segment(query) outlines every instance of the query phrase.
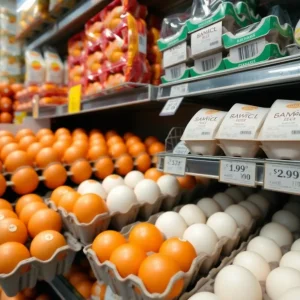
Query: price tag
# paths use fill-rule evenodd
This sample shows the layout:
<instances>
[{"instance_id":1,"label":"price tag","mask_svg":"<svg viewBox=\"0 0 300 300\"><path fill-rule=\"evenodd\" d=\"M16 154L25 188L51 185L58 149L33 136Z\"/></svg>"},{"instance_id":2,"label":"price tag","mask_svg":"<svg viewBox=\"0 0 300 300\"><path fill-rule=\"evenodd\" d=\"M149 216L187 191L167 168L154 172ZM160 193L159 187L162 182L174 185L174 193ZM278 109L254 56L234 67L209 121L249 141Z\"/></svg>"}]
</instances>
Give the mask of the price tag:
<instances>
[{"instance_id":1,"label":"price tag","mask_svg":"<svg viewBox=\"0 0 300 300\"><path fill-rule=\"evenodd\" d=\"M186 163L186 158L182 157L170 157L166 156L164 160L164 172L167 173L175 175L183 176L185 175Z\"/></svg>"},{"instance_id":2,"label":"price tag","mask_svg":"<svg viewBox=\"0 0 300 300\"><path fill-rule=\"evenodd\" d=\"M233 184L241 185L245 186L254 187L256 186L256 163L240 161L230 160L221 160L220 162L220 166L219 181L222 182Z\"/></svg>"},{"instance_id":3,"label":"price tag","mask_svg":"<svg viewBox=\"0 0 300 300\"><path fill-rule=\"evenodd\" d=\"M265 163L264 182L264 188L268 190L278 191L283 192L298 194L300 194L300 166L292 165Z\"/></svg>"},{"instance_id":4,"label":"price tag","mask_svg":"<svg viewBox=\"0 0 300 300\"><path fill-rule=\"evenodd\" d=\"M40 96L36 95L34 97L33 95L32 104L32 112L33 118L38 118L39 116L39 97Z\"/></svg>"},{"instance_id":5,"label":"price tag","mask_svg":"<svg viewBox=\"0 0 300 300\"><path fill-rule=\"evenodd\" d=\"M173 86L171 87L170 96L171 97L182 96L186 96L184 95L188 94L188 83L184 84L182 84Z\"/></svg>"},{"instance_id":6,"label":"price tag","mask_svg":"<svg viewBox=\"0 0 300 300\"><path fill-rule=\"evenodd\" d=\"M183 141L180 141L176 146L173 151L174 154L178 154L185 155L189 154L190 150L188 149Z\"/></svg>"},{"instance_id":7,"label":"price tag","mask_svg":"<svg viewBox=\"0 0 300 300\"><path fill-rule=\"evenodd\" d=\"M159 115L160 116L170 116L175 114L179 107L183 99L183 97L179 98L177 98L171 99L167 101Z\"/></svg>"},{"instance_id":8,"label":"price tag","mask_svg":"<svg viewBox=\"0 0 300 300\"><path fill-rule=\"evenodd\" d=\"M77 85L75 86L74 86L69 89L68 100L68 113L76 113L80 111L81 107L81 92L82 90L81 85Z\"/></svg>"}]
</instances>

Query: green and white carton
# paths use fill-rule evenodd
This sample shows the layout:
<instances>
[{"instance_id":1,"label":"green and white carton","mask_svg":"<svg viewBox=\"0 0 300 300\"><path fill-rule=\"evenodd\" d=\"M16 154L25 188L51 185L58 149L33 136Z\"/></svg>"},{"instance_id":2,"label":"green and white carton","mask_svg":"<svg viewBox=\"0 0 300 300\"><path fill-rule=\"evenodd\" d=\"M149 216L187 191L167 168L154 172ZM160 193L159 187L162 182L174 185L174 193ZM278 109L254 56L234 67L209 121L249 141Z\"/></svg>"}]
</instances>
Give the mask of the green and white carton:
<instances>
[{"instance_id":1,"label":"green and white carton","mask_svg":"<svg viewBox=\"0 0 300 300\"><path fill-rule=\"evenodd\" d=\"M165 68L165 75L161 77L162 84L163 83L168 83L180 80L186 79L190 77L190 73L188 65L186 63L182 63L168 68Z\"/></svg>"},{"instance_id":2,"label":"green and white carton","mask_svg":"<svg viewBox=\"0 0 300 300\"><path fill-rule=\"evenodd\" d=\"M248 21L249 24L259 22L261 19L260 15L255 15L254 11L253 10L247 3L243 1L240 1L235 4L237 14L241 16L245 16Z\"/></svg>"}]
</instances>

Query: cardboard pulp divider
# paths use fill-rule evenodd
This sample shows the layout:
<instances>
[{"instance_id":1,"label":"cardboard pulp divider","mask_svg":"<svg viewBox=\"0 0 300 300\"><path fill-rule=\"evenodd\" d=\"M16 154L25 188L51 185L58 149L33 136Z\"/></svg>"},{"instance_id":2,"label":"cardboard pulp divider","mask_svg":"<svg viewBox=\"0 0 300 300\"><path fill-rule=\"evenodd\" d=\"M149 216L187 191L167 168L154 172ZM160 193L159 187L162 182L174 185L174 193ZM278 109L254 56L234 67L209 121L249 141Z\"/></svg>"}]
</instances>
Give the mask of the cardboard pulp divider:
<instances>
[{"instance_id":1,"label":"cardboard pulp divider","mask_svg":"<svg viewBox=\"0 0 300 300\"><path fill-rule=\"evenodd\" d=\"M142 205L138 203L133 203L128 212L124 213L115 212L113 213L105 213L98 215L89 223L81 223L77 220L76 216L72 213L68 213L62 208L57 208L55 204L49 199L45 200L49 207L56 211L61 215L65 229L71 233L74 237L79 240L82 244L87 245L93 242L94 238L100 233L106 230L111 224L114 229L119 231L125 226L134 222L135 222L139 215L143 218L148 219L150 215L159 211L164 198L160 197L154 204L149 204L147 203Z\"/></svg>"},{"instance_id":2,"label":"cardboard pulp divider","mask_svg":"<svg viewBox=\"0 0 300 300\"><path fill-rule=\"evenodd\" d=\"M140 300L144 299L149 300L161 300L165 299L172 289L175 283L180 279L184 280L184 287L182 291L183 293L190 284L194 283L198 278L199 274L206 274L217 264L221 257L221 253L229 255L232 251L233 247L236 247L240 239L240 230L237 230L235 237L233 239L223 238L219 240L213 253L210 256L204 253L200 253L194 260L188 272L179 272L171 279L167 288L163 294L150 294L146 289L142 281L137 276L133 275L123 278L120 276L114 264L108 261L100 263L95 253L91 248L91 245L85 247L84 251L90 263L94 273L98 281L102 281L107 285L109 285L114 293L119 295L124 299L135 299ZM128 237L131 230L139 221L123 228L121 232L125 237ZM149 218L148 222L154 224L158 218L163 213L159 213Z\"/></svg>"},{"instance_id":3,"label":"cardboard pulp divider","mask_svg":"<svg viewBox=\"0 0 300 300\"><path fill-rule=\"evenodd\" d=\"M65 232L65 235L68 245L62 247L56 250L52 257L46 261L42 261L34 257L21 261L17 266L11 273L7 274L0 274L0 284L7 296L12 297L18 293L26 288L31 288L35 286L38 280L44 280L49 282L53 280L55 276L63 274L69 271L72 265L75 258L76 253L81 250L82 246L69 234Z\"/></svg>"}]
</instances>

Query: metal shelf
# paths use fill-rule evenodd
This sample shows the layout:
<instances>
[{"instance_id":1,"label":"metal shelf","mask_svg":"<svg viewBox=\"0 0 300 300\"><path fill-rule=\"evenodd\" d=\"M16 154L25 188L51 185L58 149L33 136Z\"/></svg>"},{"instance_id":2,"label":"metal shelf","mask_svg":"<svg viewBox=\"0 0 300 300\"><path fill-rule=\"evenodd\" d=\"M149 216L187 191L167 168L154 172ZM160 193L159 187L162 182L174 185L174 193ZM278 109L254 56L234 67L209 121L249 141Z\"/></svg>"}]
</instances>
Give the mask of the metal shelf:
<instances>
[{"instance_id":1,"label":"metal shelf","mask_svg":"<svg viewBox=\"0 0 300 300\"><path fill-rule=\"evenodd\" d=\"M145 85L142 87L134 88L120 92L117 92L113 94L107 95L94 96L88 99L81 102L81 111L75 114L81 114L89 112L111 109L125 106L136 105L149 102L156 99L157 93L158 88L151 85ZM52 118L67 116L72 115L68 113L68 105L61 105L59 106L47 106L40 107L37 119Z\"/></svg>"},{"instance_id":2,"label":"metal shelf","mask_svg":"<svg viewBox=\"0 0 300 300\"><path fill-rule=\"evenodd\" d=\"M55 279L50 282L49 283L52 288L56 293L62 300L70 299L75 300L84 300L84 299L75 289L63 276L56 276Z\"/></svg>"},{"instance_id":3,"label":"metal shelf","mask_svg":"<svg viewBox=\"0 0 300 300\"><path fill-rule=\"evenodd\" d=\"M199 77L191 78L179 82L160 85L158 93L158 100L167 100L171 98L181 97L187 97L212 94L212 93L231 92L239 90L261 87L266 87L280 84L297 82L300 78L300 55L296 55L260 63L253 65L219 72Z\"/></svg>"}]
</instances>

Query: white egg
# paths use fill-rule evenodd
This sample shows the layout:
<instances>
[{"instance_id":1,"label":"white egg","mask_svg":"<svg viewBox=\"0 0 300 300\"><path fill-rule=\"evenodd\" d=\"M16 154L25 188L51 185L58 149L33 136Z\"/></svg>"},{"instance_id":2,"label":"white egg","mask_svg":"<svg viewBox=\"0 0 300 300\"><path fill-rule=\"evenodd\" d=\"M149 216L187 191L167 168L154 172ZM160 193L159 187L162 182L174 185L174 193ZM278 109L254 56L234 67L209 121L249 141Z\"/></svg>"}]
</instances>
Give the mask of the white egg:
<instances>
[{"instance_id":1,"label":"white egg","mask_svg":"<svg viewBox=\"0 0 300 300\"><path fill-rule=\"evenodd\" d=\"M234 202L232 198L226 194L224 193L218 193L214 195L213 198L220 206L223 211L229 206L233 204L234 204Z\"/></svg>"},{"instance_id":2,"label":"white egg","mask_svg":"<svg viewBox=\"0 0 300 300\"><path fill-rule=\"evenodd\" d=\"M284 226L280 224L272 222L267 224L262 228L260 232L260 236L263 236L272 240L280 247L292 245L293 241L293 237L291 232Z\"/></svg>"},{"instance_id":3,"label":"white egg","mask_svg":"<svg viewBox=\"0 0 300 300\"><path fill-rule=\"evenodd\" d=\"M280 261L280 267L288 267L293 268L299 271L300 271L300 252L298 251L290 251L285 254Z\"/></svg>"},{"instance_id":4,"label":"white egg","mask_svg":"<svg viewBox=\"0 0 300 300\"><path fill-rule=\"evenodd\" d=\"M289 200L289 202L293 202L300 203L300 196L298 195L290 195Z\"/></svg>"},{"instance_id":5,"label":"white egg","mask_svg":"<svg viewBox=\"0 0 300 300\"><path fill-rule=\"evenodd\" d=\"M176 212L170 211L164 213L159 216L155 223L155 226L164 234L165 238L177 237L182 238L184 233L188 226L187 225L183 218Z\"/></svg>"},{"instance_id":6,"label":"white egg","mask_svg":"<svg viewBox=\"0 0 300 300\"><path fill-rule=\"evenodd\" d=\"M257 205L263 214L265 218L269 210L270 206L270 204L267 199L266 199L262 196L258 194L253 194L247 198L247 201L249 201Z\"/></svg>"},{"instance_id":7,"label":"white egg","mask_svg":"<svg viewBox=\"0 0 300 300\"><path fill-rule=\"evenodd\" d=\"M245 197L249 197L250 195L255 193L256 190L255 189L250 187L238 186L238 189L241 190Z\"/></svg>"},{"instance_id":8,"label":"white egg","mask_svg":"<svg viewBox=\"0 0 300 300\"><path fill-rule=\"evenodd\" d=\"M127 213L133 205L137 203L137 200L135 195L132 189L127 186L123 185L121 185L113 188L108 195L106 202L109 210L112 214L114 212Z\"/></svg>"},{"instance_id":9,"label":"white egg","mask_svg":"<svg viewBox=\"0 0 300 300\"><path fill-rule=\"evenodd\" d=\"M188 300L219 300L221 299L214 294L209 292L199 292L201 293L194 294L192 297L188 298Z\"/></svg>"},{"instance_id":10,"label":"white egg","mask_svg":"<svg viewBox=\"0 0 300 300\"><path fill-rule=\"evenodd\" d=\"M237 225L235 220L229 215L223 212L218 212L209 217L207 221L207 225L215 232L218 237L218 238L225 237L232 238L235 236L237 229Z\"/></svg>"},{"instance_id":11,"label":"white egg","mask_svg":"<svg viewBox=\"0 0 300 300\"><path fill-rule=\"evenodd\" d=\"M260 285L258 281L252 273L246 269L239 266L231 265L223 268L218 274L215 280L214 289L214 293L222 300L262 300L262 290Z\"/></svg>"},{"instance_id":12,"label":"white egg","mask_svg":"<svg viewBox=\"0 0 300 300\"><path fill-rule=\"evenodd\" d=\"M251 226L252 221L252 217L251 215L246 208L243 207L236 204L228 207L227 208L224 212L230 215L236 222L238 226L239 227L243 227L247 228Z\"/></svg>"},{"instance_id":13,"label":"white egg","mask_svg":"<svg viewBox=\"0 0 300 300\"><path fill-rule=\"evenodd\" d=\"M175 176L169 175L162 175L157 181L157 183L160 189L162 195L166 196L175 197L179 194L180 190L180 186L178 181Z\"/></svg>"},{"instance_id":14,"label":"white egg","mask_svg":"<svg viewBox=\"0 0 300 300\"><path fill-rule=\"evenodd\" d=\"M94 180L87 180L83 182L78 186L77 192L82 195L90 193L95 194L96 194L105 200L107 196L107 194L102 185L98 181Z\"/></svg>"},{"instance_id":15,"label":"white egg","mask_svg":"<svg viewBox=\"0 0 300 300\"><path fill-rule=\"evenodd\" d=\"M235 187L231 187L229 188L224 192L228 195L233 199L235 203L238 203L244 200L245 198L244 194L243 193L239 188Z\"/></svg>"},{"instance_id":16,"label":"white egg","mask_svg":"<svg viewBox=\"0 0 300 300\"><path fill-rule=\"evenodd\" d=\"M136 186L134 190L134 192L136 195L138 202L142 204L146 203L153 204L157 201L161 194L158 184L154 181L149 179L143 179L143 180L139 182Z\"/></svg>"},{"instance_id":17,"label":"white egg","mask_svg":"<svg viewBox=\"0 0 300 300\"><path fill-rule=\"evenodd\" d=\"M243 201L239 203L239 205L247 209L254 219L261 219L263 216L263 214L257 205L249 201Z\"/></svg>"},{"instance_id":18,"label":"white egg","mask_svg":"<svg viewBox=\"0 0 300 300\"><path fill-rule=\"evenodd\" d=\"M300 251L300 239L298 239L292 244L291 249L291 251Z\"/></svg>"},{"instance_id":19,"label":"white egg","mask_svg":"<svg viewBox=\"0 0 300 300\"><path fill-rule=\"evenodd\" d=\"M211 198L202 198L197 202L197 206L203 211L207 218L208 218L212 215L217 212L221 212L222 210L220 206L216 201Z\"/></svg>"},{"instance_id":20,"label":"white egg","mask_svg":"<svg viewBox=\"0 0 300 300\"><path fill-rule=\"evenodd\" d=\"M300 272L295 269L286 267L280 267L271 271L266 281L266 291L268 296L272 299L277 299L279 298L286 292L290 289L296 287L300 287Z\"/></svg>"},{"instance_id":21,"label":"white egg","mask_svg":"<svg viewBox=\"0 0 300 300\"><path fill-rule=\"evenodd\" d=\"M196 224L189 226L185 231L183 235L183 239L189 241L194 247L198 256L201 253L205 253L209 255L210 255L215 251L218 240L218 238L214 231L208 226L204 224Z\"/></svg>"},{"instance_id":22,"label":"white egg","mask_svg":"<svg viewBox=\"0 0 300 300\"><path fill-rule=\"evenodd\" d=\"M284 293L283 292L282 296L275 300L296 300L300 299L300 287L295 287L293 288L292 288L288 290Z\"/></svg>"},{"instance_id":23,"label":"white egg","mask_svg":"<svg viewBox=\"0 0 300 300\"><path fill-rule=\"evenodd\" d=\"M137 183L144 179L144 174L142 172L138 171L131 171L125 176L124 181L126 185L133 189L136 187Z\"/></svg>"},{"instance_id":24,"label":"white egg","mask_svg":"<svg viewBox=\"0 0 300 300\"><path fill-rule=\"evenodd\" d=\"M284 206L283 210L285 210L289 211L293 213L299 218L300 218L300 203L296 202L289 202Z\"/></svg>"},{"instance_id":25,"label":"white egg","mask_svg":"<svg viewBox=\"0 0 300 300\"><path fill-rule=\"evenodd\" d=\"M275 213L272 218L272 222L278 223L283 225L287 227L291 232L294 232L299 231L300 227L300 220L297 216L292 213L288 211L282 210L280 210Z\"/></svg>"},{"instance_id":26,"label":"white egg","mask_svg":"<svg viewBox=\"0 0 300 300\"><path fill-rule=\"evenodd\" d=\"M268 238L260 236L256 237L250 241L247 247L247 251L251 251L257 253L263 257L268 263L278 262L281 260L282 256L282 252L279 246L272 240Z\"/></svg>"},{"instance_id":27,"label":"white egg","mask_svg":"<svg viewBox=\"0 0 300 300\"><path fill-rule=\"evenodd\" d=\"M183 218L187 224L189 226L193 224L202 223L206 224L206 216L198 206L193 204L187 204L189 205L185 205L180 209L179 213Z\"/></svg>"},{"instance_id":28,"label":"white egg","mask_svg":"<svg viewBox=\"0 0 300 300\"><path fill-rule=\"evenodd\" d=\"M107 194L115 187L118 186L123 185L125 184L123 178L121 176L114 174L108 176L103 180L102 185Z\"/></svg>"},{"instance_id":29,"label":"white egg","mask_svg":"<svg viewBox=\"0 0 300 300\"><path fill-rule=\"evenodd\" d=\"M233 262L233 265L237 265L243 267L247 269L255 276L258 281L265 281L268 275L271 271L271 269L269 265L265 259L260 255L254 252L248 251L243 251L236 256Z\"/></svg>"}]
</instances>

